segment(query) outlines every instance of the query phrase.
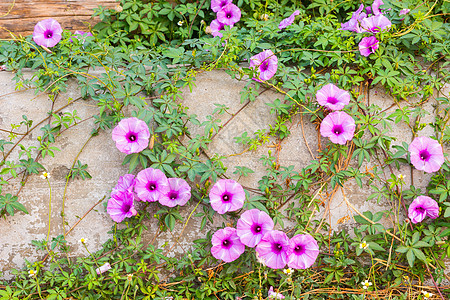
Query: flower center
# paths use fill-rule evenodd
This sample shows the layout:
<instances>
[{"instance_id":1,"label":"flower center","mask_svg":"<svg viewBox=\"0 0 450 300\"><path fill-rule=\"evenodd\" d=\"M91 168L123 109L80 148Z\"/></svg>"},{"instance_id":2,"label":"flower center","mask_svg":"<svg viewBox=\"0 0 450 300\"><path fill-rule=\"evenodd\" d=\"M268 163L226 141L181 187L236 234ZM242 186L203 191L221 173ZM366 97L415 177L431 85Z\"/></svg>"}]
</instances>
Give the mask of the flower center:
<instances>
[{"instance_id":1,"label":"flower center","mask_svg":"<svg viewBox=\"0 0 450 300\"><path fill-rule=\"evenodd\" d=\"M227 249L228 249L232 246L232 242L230 240L226 239L222 241L222 246Z\"/></svg>"},{"instance_id":2,"label":"flower center","mask_svg":"<svg viewBox=\"0 0 450 300\"><path fill-rule=\"evenodd\" d=\"M147 186L147 188L149 191L153 191L156 190L157 187L155 182L149 182Z\"/></svg>"},{"instance_id":3,"label":"flower center","mask_svg":"<svg viewBox=\"0 0 450 300\"><path fill-rule=\"evenodd\" d=\"M335 104L339 102L338 101L335 97L330 96L332 97L329 97L327 98L327 102L331 104Z\"/></svg>"},{"instance_id":4,"label":"flower center","mask_svg":"<svg viewBox=\"0 0 450 300\"><path fill-rule=\"evenodd\" d=\"M219 32L220 31L224 29L224 24L220 24L218 28Z\"/></svg>"},{"instance_id":5,"label":"flower center","mask_svg":"<svg viewBox=\"0 0 450 300\"><path fill-rule=\"evenodd\" d=\"M251 227L251 231L255 234L257 234L261 232L262 231L262 227L260 225L256 224L255 224Z\"/></svg>"},{"instance_id":6,"label":"flower center","mask_svg":"<svg viewBox=\"0 0 450 300\"><path fill-rule=\"evenodd\" d=\"M375 26L371 28L371 31L375 33L380 31L380 27L379 26Z\"/></svg>"},{"instance_id":7,"label":"flower center","mask_svg":"<svg viewBox=\"0 0 450 300\"><path fill-rule=\"evenodd\" d=\"M169 199L174 200L178 198L178 193L174 191L171 191L168 196L169 196Z\"/></svg>"},{"instance_id":8,"label":"flower center","mask_svg":"<svg viewBox=\"0 0 450 300\"><path fill-rule=\"evenodd\" d=\"M233 13L229 12L227 13L226 14L226 18L228 19L232 18L232 14Z\"/></svg>"},{"instance_id":9,"label":"flower center","mask_svg":"<svg viewBox=\"0 0 450 300\"><path fill-rule=\"evenodd\" d=\"M426 149L419 152L420 159L424 161L428 161L428 160L430 157L431 156L429 152Z\"/></svg>"},{"instance_id":10,"label":"flower center","mask_svg":"<svg viewBox=\"0 0 450 300\"><path fill-rule=\"evenodd\" d=\"M425 209L423 207L419 206L420 207L416 207L415 210L420 213L426 212L425 211Z\"/></svg>"},{"instance_id":11,"label":"flower center","mask_svg":"<svg viewBox=\"0 0 450 300\"><path fill-rule=\"evenodd\" d=\"M130 134L129 132L126 136L127 140L131 141L132 142L136 141L137 139L137 137L135 133L130 132Z\"/></svg>"},{"instance_id":12,"label":"flower center","mask_svg":"<svg viewBox=\"0 0 450 300\"><path fill-rule=\"evenodd\" d=\"M332 129L332 131L335 135L339 135L343 133L344 131L343 127L341 126L343 125L334 125Z\"/></svg>"},{"instance_id":13,"label":"flower center","mask_svg":"<svg viewBox=\"0 0 450 300\"><path fill-rule=\"evenodd\" d=\"M122 211L125 212L125 213L130 211L131 205L129 204L124 204L122 207Z\"/></svg>"},{"instance_id":14,"label":"flower center","mask_svg":"<svg viewBox=\"0 0 450 300\"><path fill-rule=\"evenodd\" d=\"M296 245L294 249L294 253L298 255L303 254L305 251L305 247L304 249L303 245Z\"/></svg>"},{"instance_id":15,"label":"flower center","mask_svg":"<svg viewBox=\"0 0 450 300\"><path fill-rule=\"evenodd\" d=\"M231 201L231 195L227 193L224 193L222 196L222 200L225 202L227 202Z\"/></svg>"},{"instance_id":16,"label":"flower center","mask_svg":"<svg viewBox=\"0 0 450 300\"><path fill-rule=\"evenodd\" d=\"M265 61L261 64L260 69L262 71L266 71L268 69L269 65L268 61L267 60Z\"/></svg>"},{"instance_id":17,"label":"flower center","mask_svg":"<svg viewBox=\"0 0 450 300\"><path fill-rule=\"evenodd\" d=\"M220 7L225 7L223 6L227 5L227 1L223 1L220 3Z\"/></svg>"},{"instance_id":18,"label":"flower center","mask_svg":"<svg viewBox=\"0 0 450 300\"><path fill-rule=\"evenodd\" d=\"M53 34L53 31L49 30L46 30L44 33L45 38L52 38Z\"/></svg>"},{"instance_id":19,"label":"flower center","mask_svg":"<svg viewBox=\"0 0 450 300\"><path fill-rule=\"evenodd\" d=\"M277 254L281 253L283 249L283 246L279 243L274 243L272 247L272 251Z\"/></svg>"}]
</instances>

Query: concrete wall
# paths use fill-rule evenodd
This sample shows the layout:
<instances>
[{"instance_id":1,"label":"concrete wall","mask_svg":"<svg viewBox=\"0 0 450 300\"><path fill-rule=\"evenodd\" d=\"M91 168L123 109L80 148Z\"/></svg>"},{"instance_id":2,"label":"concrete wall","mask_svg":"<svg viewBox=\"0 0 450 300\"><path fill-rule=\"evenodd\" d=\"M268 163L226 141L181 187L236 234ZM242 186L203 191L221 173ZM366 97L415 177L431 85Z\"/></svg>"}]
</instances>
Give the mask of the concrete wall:
<instances>
[{"instance_id":1,"label":"concrete wall","mask_svg":"<svg viewBox=\"0 0 450 300\"><path fill-rule=\"evenodd\" d=\"M261 94L255 101L248 104L240 103L240 94L245 83L232 79L222 70L198 74L192 94L187 88L183 94L183 105L189 107L188 114L196 114L201 122L216 109L213 103L224 104L230 107L229 113L216 117L221 119L221 124L226 124L214 138L209 149L209 155L219 154L227 156L224 162L228 168L227 176L240 181L245 186L256 189L258 180L265 174L265 168L258 159L271 149L275 154L274 139L252 152L248 151L240 155L230 156L245 151L242 146L235 143L233 138L247 131L250 137L257 129L268 129L275 120L275 115L270 113L270 108L266 104L284 96L274 92L261 90ZM45 239L47 234L49 211L49 189L46 181L35 175L31 175L18 199L28 210L29 214L18 213L0 220L0 271L23 267L25 259L32 261L42 259L45 253L36 251L30 241ZM69 182L65 201L66 229L74 224L104 196L108 195L118 178L127 172L127 166L121 165L125 155L116 150L110 130L91 139L78 158L84 164L88 164L88 170L93 179L83 181L79 179ZM51 174L50 182L52 190L51 238L63 233L62 217L63 195L66 182L65 177L82 146L86 142L93 127L93 120L89 119L63 133L57 140L56 146L62 150L53 157L46 157L40 161ZM43 119L53 104L46 95L35 96L33 90L15 91L15 85L11 80L14 74L0 71L0 102L2 109L0 116L0 128L9 130L11 123L20 123L23 113L36 123ZM282 166L294 165L294 171L299 171L317 155L318 143L318 128L305 117L303 121L296 115L290 125L291 135L282 141L278 159ZM113 223L106 212L103 205L99 204L79 223L67 237L72 256L88 255L78 241L85 237L89 250L96 251L111 236L107 233ZM355 223L351 218L355 213L345 200L340 190L332 198L325 193L318 194L332 213L324 216L334 229L351 231ZM371 191L369 187L361 189L352 181L348 181L344 189L348 202L361 212L390 209L389 203L366 200ZM189 248L192 240L204 236L206 230L200 231L200 219L192 218L178 243L169 255L181 254ZM80 117L85 120L97 112L95 102L79 99L62 111L77 110ZM415 186L424 190L431 176L415 170L405 165L401 170L409 187L413 173ZM378 86L370 90L370 101L386 109L393 103L393 99L387 95ZM67 93L58 97L53 105L57 109L67 104L69 97L76 99L80 96L76 85L72 82ZM156 243L159 247L169 240L169 248L177 238L184 225L179 222L174 233L167 232L158 237ZM412 141L407 126L395 126L392 135L398 138L397 143ZM236 166L247 166L256 172L240 179L233 172ZM151 219L146 222L150 230L143 236L148 241L152 240L157 229L157 220ZM42 134L39 127L21 143L27 146L37 145L36 137ZM4 189L3 194L10 192L14 194L18 188L18 180L12 179L10 187ZM188 206L182 208L182 214L187 218L196 204L192 199ZM433 99L427 105L431 114L425 122L433 119ZM203 134L203 127L190 129L192 134ZM151 215L157 210L157 206L150 206ZM0 132L0 138L7 139L6 132ZM316 218L321 219L324 212L317 212ZM424 132L432 133L430 126ZM218 225L222 223L221 218L217 218ZM448 94L450 87L443 91ZM13 154L10 159L18 159ZM322 139L322 145L328 141ZM387 226L390 220L385 220Z\"/></svg>"}]
</instances>

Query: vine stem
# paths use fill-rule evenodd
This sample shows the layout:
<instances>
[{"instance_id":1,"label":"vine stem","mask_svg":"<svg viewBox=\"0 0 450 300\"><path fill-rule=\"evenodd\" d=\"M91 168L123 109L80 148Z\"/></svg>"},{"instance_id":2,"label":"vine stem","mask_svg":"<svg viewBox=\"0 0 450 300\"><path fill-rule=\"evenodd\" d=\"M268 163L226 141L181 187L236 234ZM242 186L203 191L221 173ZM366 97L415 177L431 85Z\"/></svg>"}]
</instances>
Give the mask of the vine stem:
<instances>
[{"instance_id":1,"label":"vine stem","mask_svg":"<svg viewBox=\"0 0 450 300\"><path fill-rule=\"evenodd\" d=\"M171 248L166 251L164 255L167 255L178 243L178 242L182 235L186 227L194 212L195 212L199 205L202 201L202 199L201 198L190 214L187 219L184 225L182 230L181 230L180 234L175 242L171 247Z\"/></svg>"},{"instance_id":2,"label":"vine stem","mask_svg":"<svg viewBox=\"0 0 450 300\"><path fill-rule=\"evenodd\" d=\"M442 294L434 279L434 278L428 266L428 264L429 263L425 262L425 265L429 274L434 285L440 296L442 300L446 300L445 299Z\"/></svg>"},{"instance_id":3,"label":"vine stem","mask_svg":"<svg viewBox=\"0 0 450 300\"><path fill-rule=\"evenodd\" d=\"M44 175L49 187L49 210L48 215L49 213L48 227L47 238L47 244L48 244L50 233L51 218L52 206L51 207L52 201L52 191L50 182L47 176Z\"/></svg>"},{"instance_id":4,"label":"vine stem","mask_svg":"<svg viewBox=\"0 0 450 300\"><path fill-rule=\"evenodd\" d=\"M72 172L78 158L85 147L91 139L92 139L93 135L90 135L90 136L83 145L76 156L70 169L67 176L65 185L64 190L62 202L62 209L61 213L62 219L64 236L66 236L67 235L65 229L65 205L66 195L68 184L70 178L71 172Z\"/></svg>"}]
</instances>

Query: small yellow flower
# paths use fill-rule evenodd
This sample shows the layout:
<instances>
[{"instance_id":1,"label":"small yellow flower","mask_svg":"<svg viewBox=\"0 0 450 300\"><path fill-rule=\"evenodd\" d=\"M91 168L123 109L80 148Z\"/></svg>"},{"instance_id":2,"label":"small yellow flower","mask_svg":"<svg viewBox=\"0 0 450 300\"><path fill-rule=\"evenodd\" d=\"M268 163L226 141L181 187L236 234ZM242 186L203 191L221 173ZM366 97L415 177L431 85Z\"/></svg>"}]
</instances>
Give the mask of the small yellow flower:
<instances>
[{"instance_id":1,"label":"small yellow flower","mask_svg":"<svg viewBox=\"0 0 450 300\"><path fill-rule=\"evenodd\" d=\"M433 294L429 292L425 291L422 291L423 295L424 295L425 299L427 299L433 296Z\"/></svg>"},{"instance_id":2,"label":"small yellow flower","mask_svg":"<svg viewBox=\"0 0 450 300\"><path fill-rule=\"evenodd\" d=\"M28 273L29 273L29 277L35 277L36 276L36 272L33 270L29 270Z\"/></svg>"},{"instance_id":3,"label":"small yellow flower","mask_svg":"<svg viewBox=\"0 0 450 300\"><path fill-rule=\"evenodd\" d=\"M284 274L288 275L292 275L294 271L293 269L289 268L283 270Z\"/></svg>"},{"instance_id":4,"label":"small yellow flower","mask_svg":"<svg viewBox=\"0 0 450 300\"><path fill-rule=\"evenodd\" d=\"M133 274L127 274L127 279L128 281L132 281Z\"/></svg>"},{"instance_id":5,"label":"small yellow flower","mask_svg":"<svg viewBox=\"0 0 450 300\"><path fill-rule=\"evenodd\" d=\"M85 244L86 241L85 238L81 238L80 241L80 243Z\"/></svg>"},{"instance_id":6,"label":"small yellow flower","mask_svg":"<svg viewBox=\"0 0 450 300\"><path fill-rule=\"evenodd\" d=\"M49 173L45 172L43 172L40 176L40 178L45 179L47 179L51 177Z\"/></svg>"},{"instance_id":7,"label":"small yellow flower","mask_svg":"<svg viewBox=\"0 0 450 300\"><path fill-rule=\"evenodd\" d=\"M359 247L360 249L364 249L364 250L368 248L369 246L366 241L362 241L362 243L360 243Z\"/></svg>"},{"instance_id":8,"label":"small yellow flower","mask_svg":"<svg viewBox=\"0 0 450 300\"><path fill-rule=\"evenodd\" d=\"M182 21L181 19L177 24L179 25L177 26L182 26L184 23L183 19Z\"/></svg>"},{"instance_id":9,"label":"small yellow flower","mask_svg":"<svg viewBox=\"0 0 450 300\"><path fill-rule=\"evenodd\" d=\"M403 174L399 174L397 177L398 179L403 181L405 177L404 176Z\"/></svg>"},{"instance_id":10,"label":"small yellow flower","mask_svg":"<svg viewBox=\"0 0 450 300\"><path fill-rule=\"evenodd\" d=\"M363 289L368 289L371 285L372 287L372 283L370 281L366 280L361 283L363 285Z\"/></svg>"}]
</instances>

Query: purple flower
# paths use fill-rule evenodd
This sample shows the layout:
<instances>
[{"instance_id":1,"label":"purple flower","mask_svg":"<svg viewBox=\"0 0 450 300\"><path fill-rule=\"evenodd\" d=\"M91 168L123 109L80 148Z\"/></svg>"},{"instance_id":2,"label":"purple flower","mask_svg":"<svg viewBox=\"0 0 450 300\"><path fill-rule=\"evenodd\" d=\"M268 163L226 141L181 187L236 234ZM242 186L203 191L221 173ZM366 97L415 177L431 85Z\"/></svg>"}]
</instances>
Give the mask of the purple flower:
<instances>
[{"instance_id":1,"label":"purple flower","mask_svg":"<svg viewBox=\"0 0 450 300\"><path fill-rule=\"evenodd\" d=\"M63 31L60 24L55 20L51 18L39 22L35 25L33 35L33 39L36 44L40 46L44 46L48 48L54 47L61 39L62 35L61 35Z\"/></svg>"},{"instance_id":2,"label":"purple flower","mask_svg":"<svg viewBox=\"0 0 450 300\"><path fill-rule=\"evenodd\" d=\"M135 176L131 174L125 174L119 178L118 182L114 188L112 190L113 194L114 193L121 191L127 191L132 192L136 182L135 180Z\"/></svg>"},{"instance_id":3,"label":"purple flower","mask_svg":"<svg viewBox=\"0 0 450 300\"><path fill-rule=\"evenodd\" d=\"M271 286L268 292L268 299L284 299L285 297L280 293L274 292L273 287L274 286Z\"/></svg>"},{"instance_id":4,"label":"purple flower","mask_svg":"<svg viewBox=\"0 0 450 300\"><path fill-rule=\"evenodd\" d=\"M426 216L431 217L429 218L436 219L439 215L439 207L437 202L431 198L427 196L418 196L411 204L408 209L408 216L411 221L415 224L423 221Z\"/></svg>"},{"instance_id":5,"label":"purple flower","mask_svg":"<svg viewBox=\"0 0 450 300\"><path fill-rule=\"evenodd\" d=\"M116 142L116 146L120 152L128 154L141 152L143 150L148 146L150 134L147 124L143 121L134 117L122 119L118 124L112 131L112 139Z\"/></svg>"},{"instance_id":6,"label":"purple flower","mask_svg":"<svg viewBox=\"0 0 450 300\"><path fill-rule=\"evenodd\" d=\"M230 3L230 4L225 5L221 10L217 12L217 20L221 23L225 25L232 25L239 21L241 17L241 12L239 8L235 5Z\"/></svg>"},{"instance_id":7,"label":"purple flower","mask_svg":"<svg viewBox=\"0 0 450 300\"><path fill-rule=\"evenodd\" d=\"M232 0L211 0L211 9L215 12L217 13L218 12L225 6L232 3Z\"/></svg>"},{"instance_id":8,"label":"purple flower","mask_svg":"<svg viewBox=\"0 0 450 300\"><path fill-rule=\"evenodd\" d=\"M73 39L79 39L83 44L87 36L93 36L91 32L86 32L77 30L77 31L74 32L75 35L69 38L70 42L73 42Z\"/></svg>"},{"instance_id":9,"label":"purple flower","mask_svg":"<svg viewBox=\"0 0 450 300\"><path fill-rule=\"evenodd\" d=\"M211 33L214 37L218 36L221 37L223 36L222 32L219 32L223 30L225 25L221 23L216 19L212 21L210 25Z\"/></svg>"},{"instance_id":10,"label":"purple flower","mask_svg":"<svg viewBox=\"0 0 450 300\"><path fill-rule=\"evenodd\" d=\"M191 188L187 182L183 179L179 178L168 178L169 191L160 198L159 199L160 204L170 207L173 207L177 205L183 206L187 203L191 196Z\"/></svg>"},{"instance_id":11,"label":"purple flower","mask_svg":"<svg viewBox=\"0 0 450 300\"><path fill-rule=\"evenodd\" d=\"M259 75L259 80L266 81L273 77L277 70L278 60L274 53L270 50L266 50L250 58L250 68L256 68Z\"/></svg>"},{"instance_id":12,"label":"purple flower","mask_svg":"<svg viewBox=\"0 0 450 300\"><path fill-rule=\"evenodd\" d=\"M355 128L355 122L351 116L346 113L342 111L335 111L335 112L328 114L323 120L320 126L320 132L323 137L329 137L332 142L343 145L348 141L352 139L354 134Z\"/></svg>"},{"instance_id":13,"label":"purple flower","mask_svg":"<svg viewBox=\"0 0 450 300\"><path fill-rule=\"evenodd\" d=\"M211 252L214 257L218 259L222 260L226 262L231 262L237 259L243 253L245 249L245 245L240 241L235 228L227 227L219 230L214 233L211 240L212 244Z\"/></svg>"},{"instance_id":14,"label":"purple flower","mask_svg":"<svg viewBox=\"0 0 450 300\"><path fill-rule=\"evenodd\" d=\"M442 146L435 140L428 137L416 137L410 144L408 149L410 153L411 162L416 169L429 173L435 172L439 170L444 161Z\"/></svg>"},{"instance_id":15,"label":"purple flower","mask_svg":"<svg viewBox=\"0 0 450 300\"><path fill-rule=\"evenodd\" d=\"M379 46L379 43L375 36L371 36L371 37L363 37L359 44L359 48L360 54L366 57L368 57L371 53L375 53L375 50L377 50Z\"/></svg>"},{"instance_id":16,"label":"purple flower","mask_svg":"<svg viewBox=\"0 0 450 300\"><path fill-rule=\"evenodd\" d=\"M290 250L288 258L288 267L296 269L306 269L312 266L316 259L319 253L319 248L317 243L315 239L311 235L307 234L299 234L290 239Z\"/></svg>"},{"instance_id":17,"label":"purple flower","mask_svg":"<svg viewBox=\"0 0 450 300\"><path fill-rule=\"evenodd\" d=\"M341 23L341 27L340 30L346 30L356 32L360 32L359 23L359 22L367 16L366 13L362 12L364 8L364 4L361 4L357 11L355 11L352 15L351 19L347 22L345 23Z\"/></svg>"},{"instance_id":18,"label":"purple flower","mask_svg":"<svg viewBox=\"0 0 450 300\"><path fill-rule=\"evenodd\" d=\"M277 230L273 230L268 232L264 235L262 239L256 247L256 251L261 259L263 259L266 266L275 269L279 269L284 268L287 262L287 257L289 250L289 239L285 233Z\"/></svg>"},{"instance_id":19,"label":"purple flower","mask_svg":"<svg viewBox=\"0 0 450 300\"><path fill-rule=\"evenodd\" d=\"M252 209L243 213L237 223L237 233L242 243L249 247L255 247L261 240L265 233L272 230L274 226L274 222L273 221L268 214L264 212L257 209Z\"/></svg>"},{"instance_id":20,"label":"purple flower","mask_svg":"<svg viewBox=\"0 0 450 300\"><path fill-rule=\"evenodd\" d=\"M170 191L168 180L164 173L158 169L148 168L139 172L136 177L135 191L137 194L139 199L143 201L152 202L156 202L166 194Z\"/></svg>"},{"instance_id":21,"label":"purple flower","mask_svg":"<svg viewBox=\"0 0 450 300\"><path fill-rule=\"evenodd\" d=\"M409 13L410 11L410 9L403 9L402 10L401 9L399 13L400 17L401 15L405 15Z\"/></svg>"},{"instance_id":22,"label":"purple flower","mask_svg":"<svg viewBox=\"0 0 450 300\"><path fill-rule=\"evenodd\" d=\"M113 220L118 223L122 222L126 218L132 217L137 214L137 212L134 207L133 200L133 194L128 191L117 191L119 192L112 193L107 205L107 211Z\"/></svg>"},{"instance_id":23,"label":"purple flower","mask_svg":"<svg viewBox=\"0 0 450 300\"><path fill-rule=\"evenodd\" d=\"M300 11L298 10L296 10L288 17L284 19L280 22L278 26L280 30L281 30L289 26L294 22L295 16L296 16L300 14Z\"/></svg>"},{"instance_id":24,"label":"purple flower","mask_svg":"<svg viewBox=\"0 0 450 300\"><path fill-rule=\"evenodd\" d=\"M345 91L330 83L324 86L319 90L317 92L316 97L319 104L326 107L331 110L341 110L344 106L348 104L350 100L350 96L349 92Z\"/></svg>"},{"instance_id":25,"label":"purple flower","mask_svg":"<svg viewBox=\"0 0 450 300\"><path fill-rule=\"evenodd\" d=\"M365 18L361 21L360 28L361 26L361 32L367 32L376 33L381 31L387 28L390 28L392 24L388 18L381 14L380 14Z\"/></svg>"},{"instance_id":26,"label":"purple flower","mask_svg":"<svg viewBox=\"0 0 450 300\"><path fill-rule=\"evenodd\" d=\"M384 4L382 1L383 0L374 0L373 4L372 5L372 13L375 15L380 15L381 13L379 9L380 6Z\"/></svg>"},{"instance_id":27,"label":"purple flower","mask_svg":"<svg viewBox=\"0 0 450 300\"><path fill-rule=\"evenodd\" d=\"M229 211L235 211L243 207L243 204L245 200L245 193L241 185L237 182L231 179L221 179L214 184L209 193L210 202L213 209L219 213L219 214L223 214Z\"/></svg>"}]
</instances>

